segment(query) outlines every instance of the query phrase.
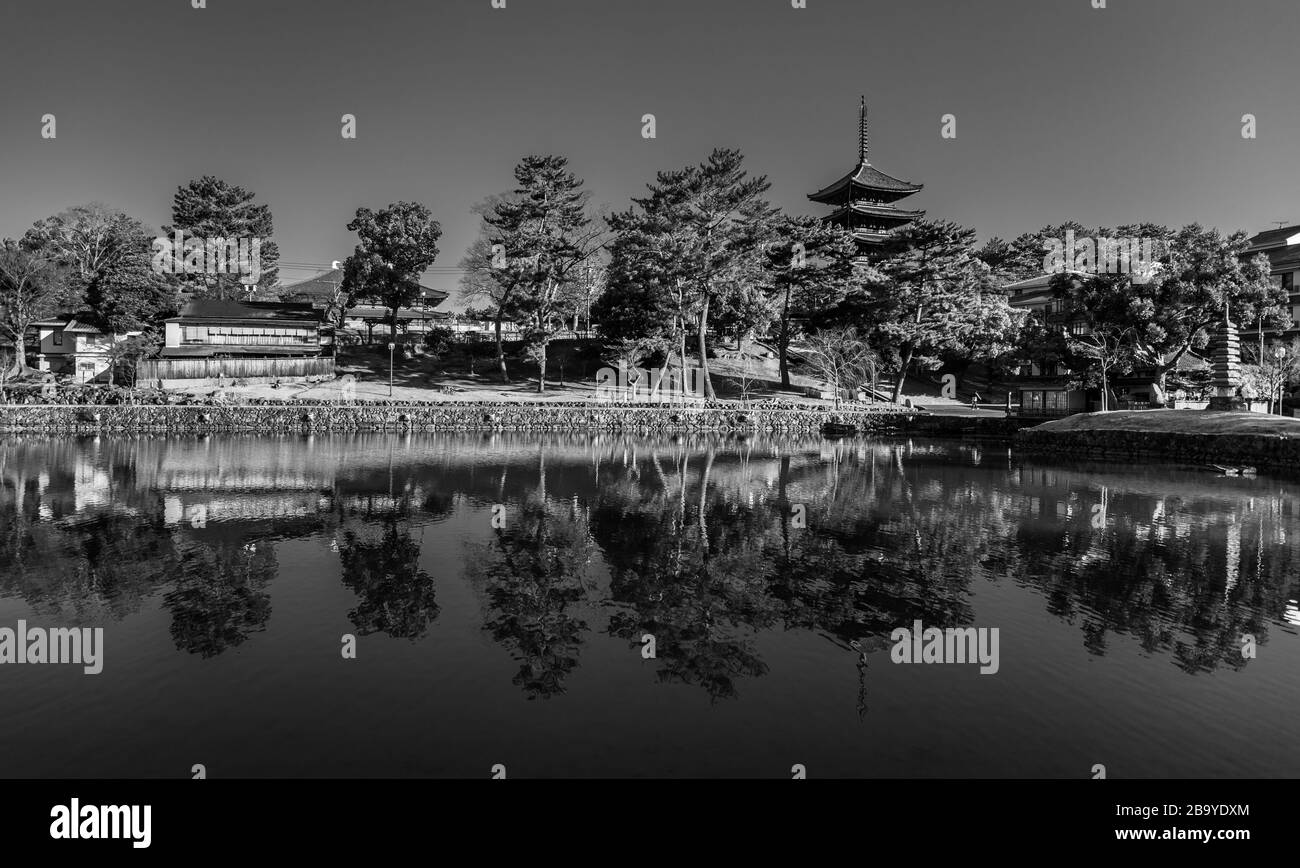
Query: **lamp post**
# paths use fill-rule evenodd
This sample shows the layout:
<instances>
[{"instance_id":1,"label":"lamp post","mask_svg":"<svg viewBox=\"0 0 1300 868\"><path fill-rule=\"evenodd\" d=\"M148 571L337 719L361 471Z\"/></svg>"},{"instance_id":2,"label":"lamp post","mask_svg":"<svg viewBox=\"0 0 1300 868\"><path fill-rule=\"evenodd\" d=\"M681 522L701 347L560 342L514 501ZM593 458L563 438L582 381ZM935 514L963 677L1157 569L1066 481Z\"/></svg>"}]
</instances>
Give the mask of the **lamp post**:
<instances>
[{"instance_id":1,"label":"lamp post","mask_svg":"<svg viewBox=\"0 0 1300 868\"><path fill-rule=\"evenodd\" d=\"M388 348L390 352L390 371L388 395L391 399L393 395L393 375L395 342L390 341L388 344Z\"/></svg>"}]
</instances>

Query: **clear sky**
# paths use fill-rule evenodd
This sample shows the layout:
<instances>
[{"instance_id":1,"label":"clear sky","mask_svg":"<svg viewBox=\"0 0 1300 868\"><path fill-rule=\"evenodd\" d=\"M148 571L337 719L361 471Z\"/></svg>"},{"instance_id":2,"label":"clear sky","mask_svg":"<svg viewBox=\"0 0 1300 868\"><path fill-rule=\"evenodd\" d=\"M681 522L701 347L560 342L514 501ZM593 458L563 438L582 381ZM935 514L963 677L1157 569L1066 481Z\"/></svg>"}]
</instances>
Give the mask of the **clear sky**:
<instances>
[{"instance_id":1,"label":"clear sky","mask_svg":"<svg viewBox=\"0 0 1300 868\"><path fill-rule=\"evenodd\" d=\"M345 227L356 208L404 199L425 202L444 226L441 255L425 283L454 291L454 267L477 230L472 204L511 185L513 164L525 153L564 153L599 201L622 209L658 170L701 161L714 146L740 147L753 171L769 176L773 201L795 213L824 213L805 196L854 167L858 95L869 98L872 162L883 171L927 185L907 204L1004 238L1071 218L1090 226L1143 221L1262 230L1283 219L1300 224L1300 3L1295 0L1108 0L1103 11L1087 0L811 0L798 10L787 0L508 0L504 10L484 0L213 0L198 11L187 0L7 0L0 69L0 236L18 235L32 222L70 205L101 200L156 226L166 223L175 187L208 173L252 189L271 209L284 263L325 263L348 256L355 241ZM358 139L339 136L344 113L357 116ZM41 116L57 117L57 139L41 139ZM1258 138L1242 139L1242 115L1257 116ZM640 137L645 112L657 117L657 139ZM941 117L956 115L957 138L941 138ZM284 268L284 282L307 277L310 270Z\"/></svg>"}]
</instances>

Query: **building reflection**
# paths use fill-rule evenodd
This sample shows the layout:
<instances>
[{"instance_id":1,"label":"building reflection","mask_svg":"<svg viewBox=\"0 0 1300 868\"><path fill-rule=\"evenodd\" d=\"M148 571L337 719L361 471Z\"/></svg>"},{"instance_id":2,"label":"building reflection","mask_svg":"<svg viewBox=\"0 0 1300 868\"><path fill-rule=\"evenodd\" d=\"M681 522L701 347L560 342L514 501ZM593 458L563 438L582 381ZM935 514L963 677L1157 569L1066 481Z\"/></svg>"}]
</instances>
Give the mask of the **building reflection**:
<instances>
[{"instance_id":1,"label":"building reflection","mask_svg":"<svg viewBox=\"0 0 1300 868\"><path fill-rule=\"evenodd\" d=\"M439 623L438 583L464 579L482 606L481 630L517 665L514 682L531 698L561 695L593 643L613 641L636 654L648 634L656 639L655 677L726 699L769 670L758 637L769 630L814 632L857 655L882 650L893 627L917 620L948 627L973 623L973 599L985 583L1012 583L1032 591L1091 654L1104 655L1122 637L1192 673L1244 667L1239 638L1247 632L1266 644L1271 627L1297 624L1297 486L1274 478L1221 478L1175 469L1053 463L1023 459L991 447L918 441L681 436L657 439L606 434L491 435L87 439L17 438L0 443L0 594L20 598L44 614L93 619L123 618L155 599L169 612L175 647L198 656L217 656L272 628L273 580L296 567L276 554L287 539L319 539L338 566L335 578L356 600L346 616L358 632L419 641ZM425 528L454 523L458 563L433 572L423 543ZM491 519L499 505L507 518L499 527Z\"/></svg>"}]
</instances>

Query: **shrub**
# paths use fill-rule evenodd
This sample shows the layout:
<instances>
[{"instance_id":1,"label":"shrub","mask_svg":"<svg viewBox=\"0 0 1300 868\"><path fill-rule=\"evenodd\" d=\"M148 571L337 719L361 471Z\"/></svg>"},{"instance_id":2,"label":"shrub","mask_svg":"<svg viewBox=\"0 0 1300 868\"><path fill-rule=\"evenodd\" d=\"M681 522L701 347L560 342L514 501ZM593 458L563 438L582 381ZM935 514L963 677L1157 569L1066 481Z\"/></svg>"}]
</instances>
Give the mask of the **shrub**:
<instances>
[{"instance_id":1,"label":"shrub","mask_svg":"<svg viewBox=\"0 0 1300 868\"><path fill-rule=\"evenodd\" d=\"M435 327L428 330L424 337L423 343L428 353L436 357L440 357L449 351L455 342L455 336L451 329L443 327Z\"/></svg>"}]
</instances>

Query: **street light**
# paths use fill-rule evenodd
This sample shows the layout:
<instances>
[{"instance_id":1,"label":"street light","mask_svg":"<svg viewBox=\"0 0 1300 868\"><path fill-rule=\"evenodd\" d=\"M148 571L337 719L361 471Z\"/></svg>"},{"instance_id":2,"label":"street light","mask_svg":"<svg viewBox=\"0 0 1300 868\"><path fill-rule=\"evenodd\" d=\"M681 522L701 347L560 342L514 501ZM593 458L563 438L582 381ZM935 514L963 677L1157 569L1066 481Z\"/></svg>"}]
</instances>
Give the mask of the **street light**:
<instances>
[{"instance_id":1,"label":"street light","mask_svg":"<svg viewBox=\"0 0 1300 868\"><path fill-rule=\"evenodd\" d=\"M388 397L393 397L393 378L394 358L395 342L388 342L388 348L390 352L390 371Z\"/></svg>"}]
</instances>

